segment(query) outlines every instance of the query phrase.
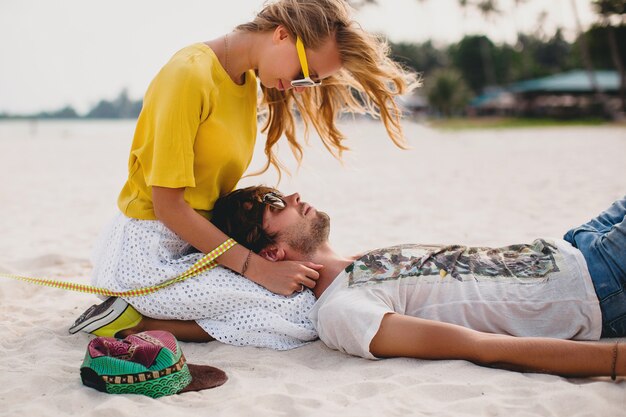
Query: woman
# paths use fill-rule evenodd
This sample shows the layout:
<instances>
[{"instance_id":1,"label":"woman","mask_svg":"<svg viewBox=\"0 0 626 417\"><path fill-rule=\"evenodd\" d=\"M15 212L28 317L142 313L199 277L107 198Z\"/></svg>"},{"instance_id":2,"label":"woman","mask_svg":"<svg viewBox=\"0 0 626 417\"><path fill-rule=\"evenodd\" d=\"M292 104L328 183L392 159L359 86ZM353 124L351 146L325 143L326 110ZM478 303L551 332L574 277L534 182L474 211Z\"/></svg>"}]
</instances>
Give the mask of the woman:
<instances>
[{"instance_id":1,"label":"woman","mask_svg":"<svg viewBox=\"0 0 626 417\"><path fill-rule=\"evenodd\" d=\"M95 250L93 284L114 291L122 291L154 285L181 274L201 257L227 241L228 237L209 222L216 198L231 191L242 177L252 158L257 129L257 78L262 94L260 109L264 118L262 132L266 133L265 152L268 161L262 172L272 165L280 171L281 166L274 153L275 144L284 134L299 161L303 152L295 127L294 112L298 112L306 129L313 126L329 151L338 158L346 148L335 121L338 114L345 111L369 114L382 119L391 140L400 147L404 147L399 110L393 99L417 86L417 77L390 60L386 43L362 30L351 18L351 11L344 0L279 0L267 3L251 22L237 26L234 31L216 39L191 45L178 51L153 79L145 95L130 154L128 178L118 198L119 213L103 233ZM151 295L128 301L145 316L182 320L199 317L215 317L214 303L206 303L206 294L220 295L220 301L229 302L228 295L213 287L201 287L202 283L209 285L209 276L225 277L225 285L236 285L231 301L241 300L240 292L253 282L273 293L287 296L315 286L321 265L298 261L269 262L241 245L235 245L216 260L224 267L205 273L183 285L172 286ZM198 322L207 334L225 341L233 335L210 324ZM299 327L302 320L294 308L292 315L283 311L281 318ZM81 316L69 332L84 330L85 316ZM252 343L243 336L238 344ZM251 282L241 281L235 271ZM258 307L265 312L270 304ZM130 325L139 318L128 318Z\"/></svg>"}]
</instances>

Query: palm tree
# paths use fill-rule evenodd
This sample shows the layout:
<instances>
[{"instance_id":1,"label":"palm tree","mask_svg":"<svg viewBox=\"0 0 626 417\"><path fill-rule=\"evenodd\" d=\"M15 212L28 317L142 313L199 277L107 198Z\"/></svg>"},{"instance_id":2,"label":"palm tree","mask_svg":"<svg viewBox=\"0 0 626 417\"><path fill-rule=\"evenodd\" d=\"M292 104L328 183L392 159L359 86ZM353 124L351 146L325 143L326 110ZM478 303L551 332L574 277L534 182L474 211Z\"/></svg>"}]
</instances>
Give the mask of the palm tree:
<instances>
[{"instance_id":1,"label":"palm tree","mask_svg":"<svg viewBox=\"0 0 626 417\"><path fill-rule=\"evenodd\" d=\"M529 72L529 63L526 58L527 52L525 49L522 49L522 59L521 70L522 68L521 74L523 78L526 78ZM517 17L520 15L518 13L514 13L514 18L513 18L516 30L517 40L518 46L521 42L522 30L520 29L519 20ZM516 12L520 9L522 5L529 0L514 0L514 8Z\"/></svg>"},{"instance_id":2,"label":"palm tree","mask_svg":"<svg viewBox=\"0 0 626 417\"><path fill-rule=\"evenodd\" d=\"M615 120L618 116L613 109L610 108L608 99L601 88L596 79L592 61L591 58L589 46L585 33L583 30L575 0L570 0L573 10L575 18L579 42L580 40L581 56L590 82L593 90L594 90L597 103L602 106L604 113Z\"/></svg>"},{"instance_id":3,"label":"palm tree","mask_svg":"<svg viewBox=\"0 0 626 417\"><path fill-rule=\"evenodd\" d=\"M491 21L494 16L502 13L497 3L497 0L478 0L474 1L468 0L458 0L460 6L465 10L470 6L476 8L481 14L486 21ZM488 86L495 86L497 83L495 73L495 68L490 46L487 37L483 37L480 46L480 50L483 63L483 67L485 74L485 79Z\"/></svg>"},{"instance_id":4,"label":"palm tree","mask_svg":"<svg viewBox=\"0 0 626 417\"><path fill-rule=\"evenodd\" d=\"M607 31L608 42L612 60L620 77L620 95L622 111L626 111L626 75L618 47L615 34L615 30L611 22L611 17L615 15L621 16L626 14L626 2L623 0L595 0L593 4L595 11L600 15L603 25Z\"/></svg>"},{"instance_id":5,"label":"palm tree","mask_svg":"<svg viewBox=\"0 0 626 417\"><path fill-rule=\"evenodd\" d=\"M580 42L581 56L587 72L589 80L594 91L598 97L602 94L602 91L596 80L592 61L591 60L589 46L584 32L582 28L582 25L576 4L576 0L570 0L574 15L577 30L578 38Z\"/></svg>"}]
</instances>

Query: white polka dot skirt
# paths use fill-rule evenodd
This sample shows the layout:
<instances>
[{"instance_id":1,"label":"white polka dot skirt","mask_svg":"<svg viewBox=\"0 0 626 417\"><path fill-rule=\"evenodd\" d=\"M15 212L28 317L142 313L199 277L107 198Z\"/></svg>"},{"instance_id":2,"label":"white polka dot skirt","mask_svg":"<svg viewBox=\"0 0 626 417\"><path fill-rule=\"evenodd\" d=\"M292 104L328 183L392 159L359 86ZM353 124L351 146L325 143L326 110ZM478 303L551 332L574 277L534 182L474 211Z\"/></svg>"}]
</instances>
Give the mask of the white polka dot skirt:
<instances>
[{"instance_id":1,"label":"white polka dot skirt","mask_svg":"<svg viewBox=\"0 0 626 417\"><path fill-rule=\"evenodd\" d=\"M126 299L129 303L145 316L158 319L194 320L210 335L221 342L241 346L253 346L284 350L298 347L319 337L307 315L316 299L309 289L288 297L275 294L227 268L220 266L149 295ZM159 221L131 219L119 212L103 230L95 246L92 259L94 267L92 285L116 291L123 291L157 284L179 275L185 271L203 256Z\"/></svg>"}]
</instances>

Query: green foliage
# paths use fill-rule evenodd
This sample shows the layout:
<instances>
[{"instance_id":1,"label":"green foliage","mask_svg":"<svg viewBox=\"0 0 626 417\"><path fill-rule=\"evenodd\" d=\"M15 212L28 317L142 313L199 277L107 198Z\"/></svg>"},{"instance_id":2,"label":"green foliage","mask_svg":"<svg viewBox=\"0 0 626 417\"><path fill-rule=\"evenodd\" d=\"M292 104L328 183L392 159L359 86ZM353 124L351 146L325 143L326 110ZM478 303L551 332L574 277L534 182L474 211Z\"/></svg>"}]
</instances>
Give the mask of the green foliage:
<instances>
[{"instance_id":1,"label":"green foliage","mask_svg":"<svg viewBox=\"0 0 626 417\"><path fill-rule=\"evenodd\" d=\"M450 59L445 49L436 47L431 40L420 44L408 43L391 43L391 54L393 59L418 72L422 72L427 74L438 68L446 67L450 65Z\"/></svg>"},{"instance_id":2,"label":"green foliage","mask_svg":"<svg viewBox=\"0 0 626 417\"><path fill-rule=\"evenodd\" d=\"M429 122L429 125L434 128L445 130L489 129L532 128L536 128L574 126L593 126L604 125L610 123L604 118L586 118L564 119L542 118L525 118L517 117L513 118L501 117L482 117L478 118L454 118L433 120Z\"/></svg>"},{"instance_id":3,"label":"green foliage","mask_svg":"<svg viewBox=\"0 0 626 417\"><path fill-rule=\"evenodd\" d=\"M74 108L70 106L67 106L59 110L48 112L41 112L36 114L28 115L14 115L6 113L0 113L0 119L76 119L81 117L77 113Z\"/></svg>"},{"instance_id":4,"label":"green foliage","mask_svg":"<svg viewBox=\"0 0 626 417\"><path fill-rule=\"evenodd\" d=\"M430 77L426 78L425 85L426 94L431 105L435 109L444 116L448 117L462 112L470 99L471 94L460 72L451 68L448 69L444 68L433 71Z\"/></svg>"},{"instance_id":5,"label":"green foliage","mask_svg":"<svg viewBox=\"0 0 626 417\"><path fill-rule=\"evenodd\" d=\"M470 35L463 38L459 43L451 45L448 52L455 67L462 73L463 77L471 89L476 93L480 93L484 87L490 84L487 74L488 66L492 66L495 46L486 36L478 35Z\"/></svg>"},{"instance_id":6,"label":"green foliage","mask_svg":"<svg viewBox=\"0 0 626 417\"><path fill-rule=\"evenodd\" d=\"M614 70L615 66L612 59L608 41L608 32L610 28L604 26L594 25L586 34L594 69L607 69ZM617 47L622 66L626 67L626 25L611 28L615 32Z\"/></svg>"},{"instance_id":7,"label":"green foliage","mask_svg":"<svg viewBox=\"0 0 626 417\"><path fill-rule=\"evenodd\" d=\"M593 0L592 4L596 13L606 16L615 15L619 15L626 14L626 1L622 0Z\"/></svg>"},{"instance_id":8,"label":"green foliage","mask_svg":"<svg viewBox=\"0 0 626 417\"><path fill-rule=\"evenodd\" d=\"M445 47L437 47L430 41L418 44L406 43L391 43L392 58L422 74L427 80L435 70L442 68L454 68L461 72L465 81L475 94L480 94L490 83L486 76L491 71L493 75L493 85L504 85L522 80L546 76L573 69L582 67L579 51L576 44L571 44L564 39L561 31L557 30L552 37L545 39L536 35L520 34L515 45L505 44L496 45L484 35L468 35L458 42ZM606 51L607 45L602 45L593 56L598 62L611 60ZM621 47L626 47L625 39L620 35ZM598 42L606 44L605 38L600 37ZM490 65L492 69L487 69L485 65Z\"/></svg>"},{"instance_id":9,"label":"green foliage","mask_svg":"<svg viewBox=\"0 0 626 417\"><path fill-rule=\"evenodd\" d=\"M59 110L51 112L42 112L37 115L38 118L45 118L66 119L71 119L78 118L79 116L72 106L67 106Z\"/></svg>"},{"instance_id":10,"label":"green foliage","mask_svg":"<svg viewBox=\"0 0 626 417\"><path fill-rule=\"evenodd\" d=\"M545 40L531 35L519 34L516 48L519 52L521 59L521 65L517 68L512 69L518 73L513 75L513 79L518 80L542 77L556 73L582 67L579 51L575 47L563 38L561 30L559 28L552 37Z\"/></svg>"},{"instance_id":11,"label":"green foliage","mask_svg":"<svg viewBox=\"0 0 626 417\"><path fill-rule=\"evenodd\" d=\"M112 101L102 100L83 116L79 115L72 106L67 106L59 110L48 112L46 111L34 114L26 115L15 115L4 113L0 113L0 119L76 119L80 118L97 119L111 119L128 118L133 119L137 118L141 110L142 104L142 100L134 101L129 99L127 91L123 90L116 99Z\"/></svg>"}]
</instances>

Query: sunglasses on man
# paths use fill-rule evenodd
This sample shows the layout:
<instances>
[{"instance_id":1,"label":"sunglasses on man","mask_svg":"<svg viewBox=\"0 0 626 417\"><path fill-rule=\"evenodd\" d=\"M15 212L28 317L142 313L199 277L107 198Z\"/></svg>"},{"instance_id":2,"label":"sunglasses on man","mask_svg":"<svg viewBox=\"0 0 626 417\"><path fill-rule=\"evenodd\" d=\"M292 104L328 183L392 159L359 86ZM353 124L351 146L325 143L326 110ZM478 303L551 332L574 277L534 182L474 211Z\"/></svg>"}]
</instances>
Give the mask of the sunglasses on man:
<instances>
[{"instance_id":1,"label":"sunglasses on man","mask_svg":"<svg viewBox=\"0 0 626 417\"><path fill-rule=\"evenodd\" d=\"M282 195L276 192L268 192L260 197L261 202L271 207L281 210L286 207L286 203Z\"/></svg>"},{"instance_id":2,"label":"sunglasses on man","mask_svg":"<svg viewBox=\"0 0 626 417\"><path fill-rule=\"evenodd\" d=\"M310 77L307 58L306 57L305 49L302 41L298 35L296 38L296 47L301 67L304 78L299 79L291 81L291 86L296 88L301 87L314 87L319 86L323 83L320 81L316 81L311 78Z\"/></svg>"}]
</instances>

